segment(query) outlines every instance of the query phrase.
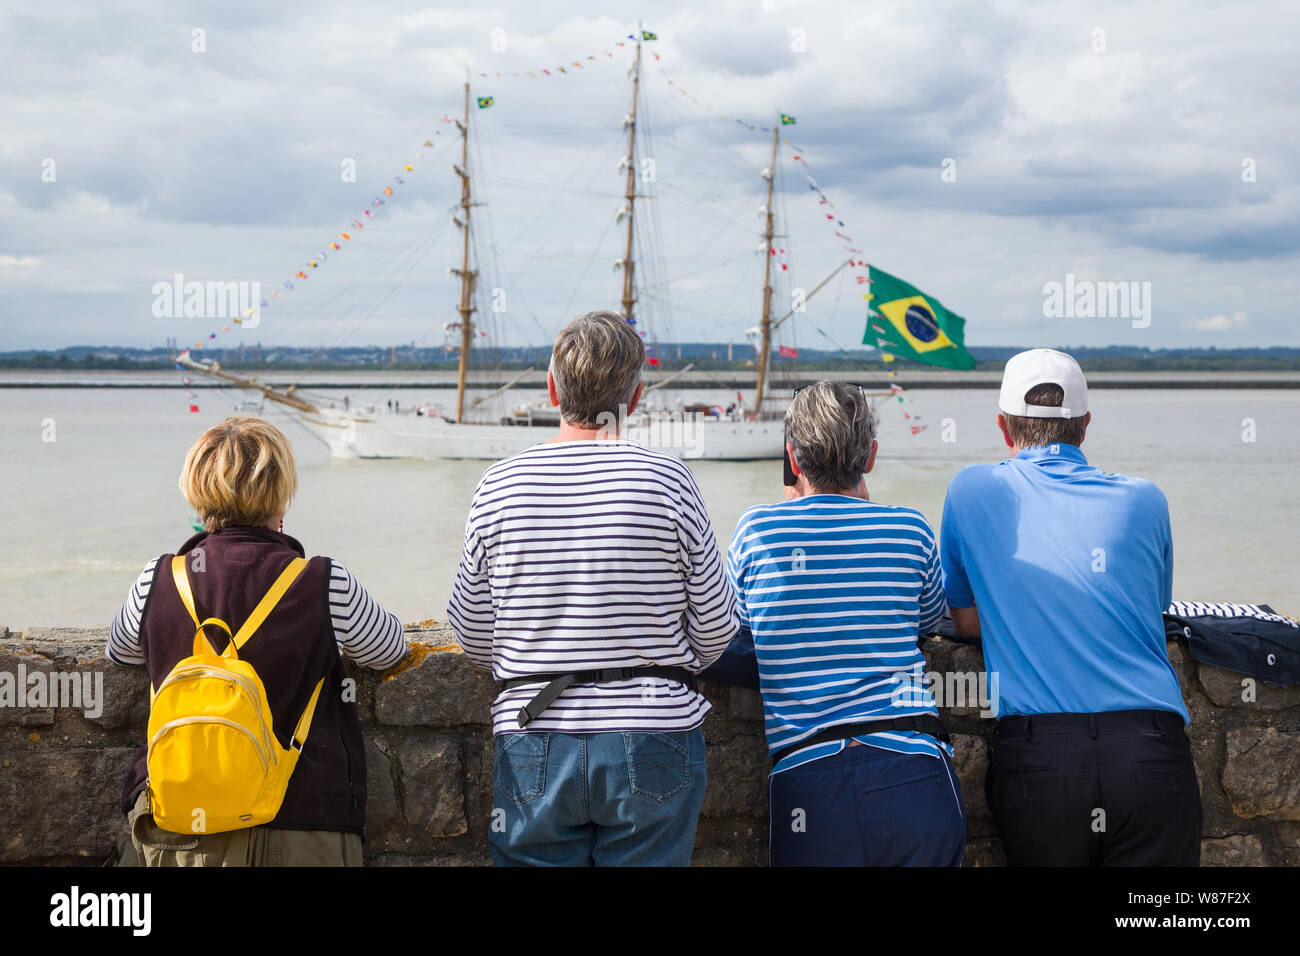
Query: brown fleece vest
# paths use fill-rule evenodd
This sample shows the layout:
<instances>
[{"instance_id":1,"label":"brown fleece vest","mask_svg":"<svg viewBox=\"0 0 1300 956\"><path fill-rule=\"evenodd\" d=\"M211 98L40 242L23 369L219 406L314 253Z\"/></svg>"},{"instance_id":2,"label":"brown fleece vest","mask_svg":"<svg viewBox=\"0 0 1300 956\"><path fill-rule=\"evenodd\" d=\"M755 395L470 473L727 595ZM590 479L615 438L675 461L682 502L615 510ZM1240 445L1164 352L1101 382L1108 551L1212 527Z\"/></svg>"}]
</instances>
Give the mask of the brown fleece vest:
<instances>
[{"instance_id":1,"label":"brown fleece vest","mask_svg":"<svg viewBox=\"0 0 1300 956\"><path fill-rule=\"evenodd\" d=\"M279 744L285 748L318 680L325 679L310 731L278 816L268 826L277 828L331 830L361 833L365 822L366 786L363 737L355 703L343 700L343 670L329 614L328 593L331 559L314 557L238 655L251 663L264 683ZM236 632L290 561L305 554L296 539L266 528L234 527L194 536L183 545L198 618L219 617ZM192 655L195 626L175 589L169 555L160 557L141 621L141 640L151 684L156 688L180 660ZM143 750L127 777L122 806L127 813L147 781L146 757ZM208 628L209 639L218 653L226 647L225 635L215 628Z\"/></svg>"}]
</instances>

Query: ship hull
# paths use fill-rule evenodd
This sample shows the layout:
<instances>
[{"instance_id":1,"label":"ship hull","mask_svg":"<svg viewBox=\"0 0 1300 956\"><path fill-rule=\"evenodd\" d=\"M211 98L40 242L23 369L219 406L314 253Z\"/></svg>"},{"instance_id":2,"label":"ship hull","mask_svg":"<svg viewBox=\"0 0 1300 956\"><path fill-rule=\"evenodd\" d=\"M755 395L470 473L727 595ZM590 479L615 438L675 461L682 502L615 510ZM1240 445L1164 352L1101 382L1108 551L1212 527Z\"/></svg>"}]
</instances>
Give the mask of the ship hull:
<instances>
[{"instance_id":1,"label":"ship hull","mask_svg":"<svg viewBox=\"0 0 1300 956\"><path fill-rule=\"evenodd\" d=\"M353 415L335 410L296 413L295 417L329 446L333 456L338 458L445 459L499 460L556 437L554 425L510 425L449 422L439 417L402 414ZM779 421L730 421L726 420L665 418L632 421L624 431L628 439L688 460L769 460L783 457L783 423Z\"/></svg>"}]
</instances>

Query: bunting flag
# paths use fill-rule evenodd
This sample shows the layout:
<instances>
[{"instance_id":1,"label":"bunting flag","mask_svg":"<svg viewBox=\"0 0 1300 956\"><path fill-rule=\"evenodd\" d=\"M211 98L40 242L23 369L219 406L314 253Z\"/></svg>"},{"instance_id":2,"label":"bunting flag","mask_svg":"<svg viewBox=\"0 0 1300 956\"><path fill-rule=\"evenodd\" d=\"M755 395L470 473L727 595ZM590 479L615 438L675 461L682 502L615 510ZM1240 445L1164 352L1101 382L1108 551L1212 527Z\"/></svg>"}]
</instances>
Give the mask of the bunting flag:
<instances>
[{"instance_id":1,"label":"bunting flag","mask_svg":"<svg viewBox=\"0 0 1300 956\"><path fill-rule=\"evenodd\" d=\"M556 77L560 75L571 76L578 70L585 70L590 63L607 61L615 57L614 49L629 47L628 41L636 42L637 38L635 34L627 34L624 39L616 41L608 47L560 64L531 70L507 71L476 71L477 76L484 79L494 78L499 79L523 77L536 80L540 77ZM658 39L658 35L648 31L642 31L642 41L653 41ZM492 105L492 97L487 97L488 102L485 106L480 100L480 108L486 108Z\"/></svg>"},{"instance_id":2,"label":"bunting flag","mask_svg":"<svg viewBox=\"0 0 1300 956\"><path fill-rule=\"evenodd\" d=\"M874 342L880 347L888 346L892 354L926 364L955 369L973 369L975 360L964 347L964 319L948 311L937 300L904 281L870 265L869 276L872 291L863 296L871 304L863 341L865 345Z\"/></svg>"},{"instance_id":3,"label":"bunting flag","mask_svg":"<svg viewBox=\"0 0 1300 956\"><path fill-rule=\"evenodd\" d=\"M282 299L281 289L272 289L268 298L261 298L256 307L246 309L242 316L232 318L233 324L242 326L246 320L257 314L254 308L264 310ZM342 245L335 240L329 242L305 262L314 271L330 258L325 249L342 250ZM286 295L296 288L294 278L306 280L309 274L301 268L294 271L291 278L283 280L281 286ZM397 193L391 185L381 188L381 195L371 200L371 207L376 210L387 205L382 196L396 197ZM363 210L362 216L352 220L350 228L356 232L364 228L362 217L375 221L371 208ZM433 135L423 140L422 145L424 149L432 149L442 131L435 131ZM204 349L204 340L200 340L181 352L181 357L187 357L192 351ZM417 169L414 162L402 164L401 171L409 173ZM352 233L345 231L338 233L338 238L348 242L354 239ZM405 179L399 175L393 177L393 182L399 187L405 185ZM232 330L230 325L219 326L220 334L228 334ZM219 332L215 331L207 334L207 341L216 341ZM199 407L191 402L188 406L191 413L198 413ZM182 377L182 383L187 386L193 381L188 377ZM416 155L416 160L425 160L426 154L421 152ZM186 367L178 362L176 366L178 371L183 371ZM187 392L187 399L194 397Z\"/></svg>"},{"instance_id":4,"label":"bunting flag","mask_svg":"<svg viewBox=\"0 0 1300 956\"><path fill-rule=\"evenodd\" d=\"M789 358L798 358L798 349L791 347L782 345L778 347L778 353L780 357Z\"/></svg>"},{"instance_id":5,"label":"bunting flag","mask_svg":"<svg viewBox=\"0 0 1300 956\"><path fill-rule=\"evenodd\" d=\"M480 97L476 98L477 105L479 109L485 109L491 107L494 102L493 96L487 96L485 97Z\"/></svg>"},{"instance_id":6,"label":"bunting flag","mask_svg":"<svg viewBox=\"0 0 1300 956\"><path fill-rule=\"evenodd\" d=\"M857 286L872 284L872 268L862 256L862 251L847 232L847 225L837 213L823 212L823 220L850 255L848 263ZM907 390L895 381L899 371L891 367L897 356L891 351L884 351L885 347L899 350L907 357L913 357L894 342L894 338L886 338L883 333L877 333L876 346L881 348L880 357L890 381L890 393L901 403L910 404L914 402ZM821 210L834 210L835 206L811 174L812 166L801 147L787 140L782 140L792 151L792 157L806 169L804 176ZM962 355L969 359L962 346L959 353L954 349L933 349L931 364L939 364L935 359L950 359L963 362ZM921 415L904 411L905 419L911 422L910 432L913 437L925 431L927 426L921 423ZM869 342L872 321L881 322L881 316L874 315L868 307L868 326L863 343ZM867 292L864 297L870 304L873 295ZM904 309L903 316L905 328L907 315ZM921 334L929 335L928 326ZM960 345L960 328L956 334ZM919 313L914 313L912 318L919 319Z\"/></svg>"},{"instance_id":7,"label":"bunting flag","mask_svg":"<svg viewBox=\"0 0 1300 956\"><path fill-rule=\"evenodd\" d=\"M779 113L781 125L796 125L796 118L790 115L783 113Z\"/></svg>"}]
</instances>

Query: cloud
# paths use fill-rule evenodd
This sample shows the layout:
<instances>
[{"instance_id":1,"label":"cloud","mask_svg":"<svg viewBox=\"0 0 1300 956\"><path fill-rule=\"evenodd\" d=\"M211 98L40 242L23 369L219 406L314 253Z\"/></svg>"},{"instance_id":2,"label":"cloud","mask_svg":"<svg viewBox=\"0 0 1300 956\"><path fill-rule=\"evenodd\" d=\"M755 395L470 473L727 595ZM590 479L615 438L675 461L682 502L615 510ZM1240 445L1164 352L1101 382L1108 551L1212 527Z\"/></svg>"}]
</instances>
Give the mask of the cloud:
<instances>
[{"instance_id":1,"label":"cloud","mask_svg":"<svg viewBox=\"0 0 1300 956\"><path fill-rule=\"evenodd\" d=\"M1011 344L1058 335L1041 317L1042 281L1070 273L1153 281L1162 317L1140 333L1098 322L1087 344L1180 345L1211 329L1184 322L1224 299L1251 317L1237 328L1251 344L1298 344L1292 309L1300 294L1300 191L1293 131L1300 126L1300 61L1292 51L1300 9L1281 0L1230 8L1190 0L1178 6L1179 30L1168 30L1168 11L1110 0L1071 0L1010 11L997 1L863 4L854 0L662 0L644 26L660 37L646 46L637 152L656 159L657 179L637 202L638 280L647 327L658 338L734 339L759 318L764 260L755 253L771 138L735 124L736 116L766 126L779 109L799 119L782 133L797 145L865 258L922 286L966 317L970 344ZM149 319L151 284L180 272L198 281L257 280L274 289L340 233L436 128L446 132L377 222L268 312L256 337L281 344L441 343L442 322L455 315L456 287L444 270L460 261L446 213L459 199L443 113L460 114L467 66L475 95L493 95L496 105L471 117L480 293L506 289L510 312L479 315L496 344L542 343L576 310L617 305L621 277L609 270L625 239L613 222L625 186L615 167L627 144L619 125L629 106L628 47L550 80L513 76L606 50L636 28L632 6L583 0L410 3L318 0L307 17L293 7L240 0L212 8L142 0L103 11L65 0L0 11L0 55L7 67L5 110L0 115L0 250L40 264L0 270L0 313L42 315L41 323L0 321L0 349L85 343L150 344L193 333ZM776 277L778 306L821 280L846 254L785 147L775 201L790 268ZM782 329L792 345L857 344L863 336L863 302L846 271ZM57 160L57 181L42 180L43 159ZM1106 53L1093 52L1093 28L1104 27ZM355 160L357 182L340 179L343 161ZM940 179L947 158L956 159L956 182ZM205 53L191 48L194 28L205 29Z\"/></svg>"},{"instance_id":2,"label":"cloud","mask_svg":"<svg viewBox=\"0 0 1300 956\"><path fill-rule=\"evenodd\" d=\"M1225 332L1245 326L1248 321L1247 313L1239 310L1230 315L1221 314L1205 318L1187 320L1183 323L1184 327L1204 332Z\"/></svg>"}]
</instances>

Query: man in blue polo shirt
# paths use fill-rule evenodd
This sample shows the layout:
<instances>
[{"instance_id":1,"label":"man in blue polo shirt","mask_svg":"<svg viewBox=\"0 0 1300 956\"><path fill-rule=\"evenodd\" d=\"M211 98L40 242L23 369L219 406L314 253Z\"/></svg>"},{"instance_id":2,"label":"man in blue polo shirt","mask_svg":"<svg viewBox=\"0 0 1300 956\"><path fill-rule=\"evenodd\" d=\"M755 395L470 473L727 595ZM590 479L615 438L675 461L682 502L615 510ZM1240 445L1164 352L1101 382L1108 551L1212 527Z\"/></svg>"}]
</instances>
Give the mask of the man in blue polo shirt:
<instances>
[{"instance_id":1,"label":"man in blue polo shirt","mask_svg":"<svg viewBox=\"0 0 1300 956\"><path fill-rule=\"evenodd\" d=\"M947 599L958 634L981 637L986 667L996 679L998 725L986 789L1011 865L1198 865L1202 804L1184 724L1189 720L1176 673L1166 655L1162 613L1171 601L1173 551L1166 497L1149 481L1105 472L1089 464L1080 448L1090 421L1085 378L1072 356L1038 348L1015 356L1006 364L996 420L1014 457L996 465L969 465L949 485L941 529L941 555Z\"/></svg>"}]
</instances>

